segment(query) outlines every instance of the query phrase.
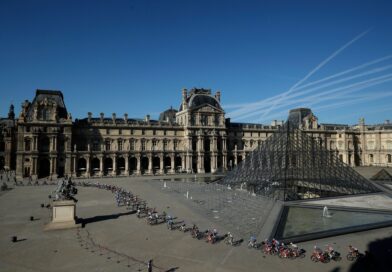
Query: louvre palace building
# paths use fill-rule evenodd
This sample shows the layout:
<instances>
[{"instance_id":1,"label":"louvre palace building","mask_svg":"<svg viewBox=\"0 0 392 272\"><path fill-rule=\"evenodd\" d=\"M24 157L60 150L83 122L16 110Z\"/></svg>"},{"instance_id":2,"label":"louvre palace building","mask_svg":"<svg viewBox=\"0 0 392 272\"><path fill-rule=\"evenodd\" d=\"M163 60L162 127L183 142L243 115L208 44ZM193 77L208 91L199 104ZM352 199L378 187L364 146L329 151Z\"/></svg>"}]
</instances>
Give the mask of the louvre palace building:
<instances>
[{"instance_id":1,"label":"louvre palace building","mask_svg":"<svg viewBox=\"0 0 392 272\"><path fill-rule=\"evenodd\" d=\"M0 169L15 170L18 180L29 176L33 179L49 177L55 178L63 176L86 177L168 174L179 173L222 173L229 171L271 135L278 130L283 122L274 122L270 125L230 122L220 104L221 92L195 88L190 90L183 89L179 109L170 108L161 113L158 120L152 120L148 114L143 118L131 118L127 114L119 115L113 113L108 116L103 113L97 114L89 113L83 118L73 120L70 112L68 112L62 92L49 90L37 90L32 102L27 100L23 103L19 115L15 116L12 104L7 117L0 118ZM342 161L351 166L392 166L392 125L387 121L383 124L367 125L362 117L357 125L319 123L317 118L309 108L294 109L301 112L303 117L301 130L314 138L316 143L337 154Z\"/></svg>"}]
</instances>

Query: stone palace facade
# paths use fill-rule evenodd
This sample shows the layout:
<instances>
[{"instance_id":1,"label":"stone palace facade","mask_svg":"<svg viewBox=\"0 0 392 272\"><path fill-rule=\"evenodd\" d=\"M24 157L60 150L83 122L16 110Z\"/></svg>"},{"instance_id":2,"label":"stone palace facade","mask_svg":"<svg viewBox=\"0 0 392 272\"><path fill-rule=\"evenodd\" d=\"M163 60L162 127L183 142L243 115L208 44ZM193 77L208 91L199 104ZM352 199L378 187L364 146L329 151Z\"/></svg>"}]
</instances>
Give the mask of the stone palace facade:
<instances>
[{"instance_id":1,"label":"stone palace facade","mask_svg":"<svg viewBox=\"0 0 392 272\"><path fill-rule=\"evenodd\" d=\"M101 113L98 117L89 112L86 118L73 120L65 105L63 94L59 91L37 90L33 100L24 102L19 116L15 117L12 104L7 118L0 118L0 169L16 170L17 179L27 177L38 178L63 176L86 177L167 174L182 172L187 173L210 173L225 172L238 164L250 152L277 130L282 123L274 122L270 125L231 122L229 118L225 118L225 113L220 104L221 91L212 94L210 89L184 89L180 106L178 110L171 108L161 113L159 120L152 120L149 115L141 119L130 118L126 113L120 117L114 113L108 117ZM319 144L338 154L342 161L352 166L392 166L392 125L388 121L380 125L365 125L363 117L355 126L318 123L317 117L308 109L298 109L307 112L307 116L303 119L302 129L315 138Z\"/></svg>"}]
</instances>

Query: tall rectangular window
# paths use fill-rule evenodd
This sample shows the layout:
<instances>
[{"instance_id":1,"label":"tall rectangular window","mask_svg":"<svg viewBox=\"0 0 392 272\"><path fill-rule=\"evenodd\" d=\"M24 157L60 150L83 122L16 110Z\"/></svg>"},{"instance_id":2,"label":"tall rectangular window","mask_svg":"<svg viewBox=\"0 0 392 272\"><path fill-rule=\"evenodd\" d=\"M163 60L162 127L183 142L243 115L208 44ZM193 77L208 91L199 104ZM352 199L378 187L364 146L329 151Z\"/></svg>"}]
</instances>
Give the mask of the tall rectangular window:
<instances>
[{"instance_id":1,"label":"tall rectangular window","mask_svg":"<svg viewBox=\"0 0 392 272\"><path fill-rule=\"evenodd\" d=\"M133 140L130 140L130 150L133 150L131 151L135 150L135 140L131 139Z\"/></svg>"},{"instance_id":2,"label":"tall rectangular window","mask_svg":"<svg viewBox=\"0 0 392 272\"><path fill-rule=\"evenodd\" d=\"M123 149L123 144L122 140L118 140L118 151L124 150Z\"/></svg>"},{"instance_id":3,"label":"tall rectangular window","mask_svg":"<svg viewBox=\"0 0 392 272\"><path fill-rule=\"evenodd\" d=\"M167 140L164 140L163 142L164 150L167 150Z\"/></svg>"},{"instance_id":4,"label":"tall rectangular window","mask_svg":"<svg viewBox=\"0 0 392 272\"><path fill-rule=\"evenodd\" d=\"M25 151L30 151L31 149L31 143L30 139L26 139L25 142Z\"/></svg>"},{"instance_id":5,"label":"tall rectangular window","mask_svg":"<svg viewBox=\"0 0 392 272\"><path fill-rule=\"evenodd\" d=\"M105 143L105 147L106 151L110 151L110 149L111 145L110 140L106 140Z\"/></svg>"}]
</instances>

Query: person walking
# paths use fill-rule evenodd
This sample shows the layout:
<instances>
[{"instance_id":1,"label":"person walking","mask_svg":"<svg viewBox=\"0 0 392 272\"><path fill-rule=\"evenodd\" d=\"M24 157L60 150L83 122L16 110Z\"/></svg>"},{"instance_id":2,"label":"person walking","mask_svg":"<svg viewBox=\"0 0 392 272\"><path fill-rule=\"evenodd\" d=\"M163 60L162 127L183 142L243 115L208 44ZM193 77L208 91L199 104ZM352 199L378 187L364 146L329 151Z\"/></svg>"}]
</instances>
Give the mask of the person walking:
<instances>
[{"instance_id":1,"label":"person walking","mask_svg":"<svg viewBox=\"0 0 392 272\"><path fill-rule=\"evenodd\" d=\"M151 259L150 259L147 264L148 272L152 272L152 264L153 260Z\"/></svg>"}]
</instances>

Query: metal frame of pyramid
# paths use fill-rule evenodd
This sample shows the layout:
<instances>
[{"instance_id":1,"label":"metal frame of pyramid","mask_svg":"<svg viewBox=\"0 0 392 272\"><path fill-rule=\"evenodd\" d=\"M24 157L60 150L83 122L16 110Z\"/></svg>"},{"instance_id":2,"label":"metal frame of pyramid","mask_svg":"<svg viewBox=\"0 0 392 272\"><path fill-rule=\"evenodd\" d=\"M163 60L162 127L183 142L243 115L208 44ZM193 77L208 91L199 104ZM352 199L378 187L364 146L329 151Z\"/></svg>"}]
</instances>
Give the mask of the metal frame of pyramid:
<instances>
[{"instance_id":1,"label":"metal frame of pyramid","mask_svg":"<svg viewBox=\"0 0 392 272\"><path fill-rule=\"evenodd\" d=\"M392 182L392 175L384 169L382 169L375 174L375 175L370 178L371 180L378 181L385 181Z\"/></svg>"},{"instance_id":2,"label":"metal frame of pyramid","mask_svg":"<svg viewBox=\"0 0 392 272\"><path fill-rule=\"evenodd\" d=\"M378 188L346 164L342 162L334 152L330 151L299 128L299 121L290 115L288 121L275 133L252 152L219 183L233 187L245 187L257 194L285 201L318 198L380 192Z\"/></svg>"}]
</instances>

